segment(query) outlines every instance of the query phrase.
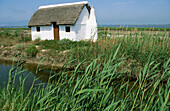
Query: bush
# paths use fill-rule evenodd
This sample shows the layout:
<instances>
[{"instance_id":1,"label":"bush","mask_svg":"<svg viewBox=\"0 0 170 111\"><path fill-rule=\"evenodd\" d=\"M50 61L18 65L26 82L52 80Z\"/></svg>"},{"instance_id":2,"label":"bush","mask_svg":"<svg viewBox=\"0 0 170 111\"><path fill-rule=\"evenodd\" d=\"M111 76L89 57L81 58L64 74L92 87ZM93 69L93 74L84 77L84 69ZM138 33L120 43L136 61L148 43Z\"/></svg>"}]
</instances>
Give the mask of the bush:
<instances>
[{"instance_id":1,"label":"bush","mask_svg":"<svg viewBox=\"0 0 170 111\"><path fill-rule=\"evenodd\" d=\"M26 42L31 41L31 36L27 35L29 36L21 36L18 40L18 42Z\"/></svg>"},{"instance_id":2,"label":"bush","mask_svg":"<svg viewBox=\"0 0 170 111\"><path fill-rule=\"evenodd\" d=\"M26 50L26 52L27 56L36 57L37 52L38 54L38 49L36 49L35 45L33 45L29 46Z\"/></svg>"},{"instance_id":3,"label":"bush","mask_svg":"<svg viewBox=\"0 0 170 111\"><path fill-rule=\"evenodd\" d=\"M39 36L36 40L35 38L35 42L40 42L41 40L41 38Z\"/></svg>"},{"instance_id":4,"label":"bush","mask_svg":"<svg viewBox=\"0 0 170 111\"><path fill-rule=\"evenodd\" d=\"M6 36L7 37L11 36L10 31L9 30L5 30L4 33Z\"/></svg>"},{"instance_id":5,"label":"bush","mask_svg":"<svg viewBox=\"0 0 170 111\"><path fill-rule=\"evenodd\" d=\"M15 36L18 37L19 35L19 31L17 29L15 32Z\"/></svg>"},{"instance_id":6,"label":"bush","mask_svg":"<svg viewBox=\"0 0 170 111\"><path fill-rule=\"evenodd\" d=\"M19 44L17 45L16 45L14 49L18 51L21 51L25 49L26 47L27 46L23 44Z\"/></svg>"},{"instance_id":7,"label":"bush","mask_svg":"<svg viewBox=\"0 0 170 111\"><path fill-rule=\"evenodd\" d=\"M5 30L1 32L0 31L0 36L3 37L10 37L11 36L11 32L9 30Z\"/></svg>"},{"instance_id":8,"label":"bush","mask_svg":"<svg viewBox=\"0 0 170 111\"><path fill-rule=\"evenodd\" d=\"M41 39L39 36L36 40L35 38L35 43L36 45L40 45Z\"/></svg>"},{"instance_id":9,"label":"bush","mask_svg":"<svg viewBox=\"0 0 170 111\"><path fill-rule=\"evenodd\" d=\"M90 41L82 41L76 42L78 41L72 41L68 39L64 39L59 41L55 40L49 40L41 41L38 43L36 43L36 45L40 45L43 49L52 49L60 51L69 50L73 48L78 47L90 46Z\"/></svg>"}]
</instances>

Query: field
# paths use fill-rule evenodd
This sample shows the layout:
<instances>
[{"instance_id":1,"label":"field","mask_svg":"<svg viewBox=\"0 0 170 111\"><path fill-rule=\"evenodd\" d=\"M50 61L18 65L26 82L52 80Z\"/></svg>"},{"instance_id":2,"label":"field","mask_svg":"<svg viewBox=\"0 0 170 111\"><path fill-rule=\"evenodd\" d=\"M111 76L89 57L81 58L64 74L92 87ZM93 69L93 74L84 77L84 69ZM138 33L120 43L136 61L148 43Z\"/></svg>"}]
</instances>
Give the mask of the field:
<instances>
[{"instance_id":1,"label":"field","mask_svg":"<svg viewBox=\"0 0 170 111\"><path fill-rule=\"evenodd\" d=\"M38 110L73 110L71 111L80 110L106 110L104 111L117 110L121 111L128 110L134 111L133 110L140 111L144 110L149 111L155 110L168 111L170 104L169 96L170 92L170 46L169 48L170 40L170 34L168 29L162 28L159 30L153 30L139 29L137 28L124 30L124 28L119 29L109 28L99 28L99 38L95 43L90 41L82 41L76 42L68 40L55 41L51 40L44 40L46 41L37 40L33 42L30 40L29 29L19 29L5 29L1 30L0 35L1 40L0 43L1 47L0 51L0 55L4 56L4 50L6 50L6 56L8 57L8 51L15 51L16 58L19 50L22 59L32 58L38 60L40 65L44 61L49 61L59 63L65 63L59 73L51 71L49 80L47 86L42 87L43 83L39 88L34 88L34 82L32 83L32 87L29 89L25 89L24 82L26 78L22 78L22 75L26 69L17 72L17 68L22 67L19 60L17 66L13 66L9 74L8 84L6 88L0 89L0 109L4 110L29 110L33 111ZM17 88L14 86L16 77L19 75L20 83ZM72 68L71 72L66 69L68 66ZM43 69L38 67L36 72ZM3 40L8 41L4 44ZM34 81L36 81L36 77Z\"/></svg>"}]
</instances>

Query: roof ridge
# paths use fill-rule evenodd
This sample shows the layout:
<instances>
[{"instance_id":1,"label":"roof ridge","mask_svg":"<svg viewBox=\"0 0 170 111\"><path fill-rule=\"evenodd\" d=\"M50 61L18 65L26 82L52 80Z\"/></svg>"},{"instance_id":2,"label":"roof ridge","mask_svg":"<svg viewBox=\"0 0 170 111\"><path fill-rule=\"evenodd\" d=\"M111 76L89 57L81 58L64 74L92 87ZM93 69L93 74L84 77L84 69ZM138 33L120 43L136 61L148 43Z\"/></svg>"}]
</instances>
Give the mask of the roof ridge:
<instances>
[{"instance_id":1,"label":"roof ridge","mask_svg":"<svg viewBox=\"0 0 170 111\"><path fill-rule=\"evenodd\" d=\"M88 1L83 1L79 2L67 3L60 4L50 5L40 6L39 9L48 8L56 7L65 6L73 5L82 4L88 4Z\"/></svg>"}]
</instances>

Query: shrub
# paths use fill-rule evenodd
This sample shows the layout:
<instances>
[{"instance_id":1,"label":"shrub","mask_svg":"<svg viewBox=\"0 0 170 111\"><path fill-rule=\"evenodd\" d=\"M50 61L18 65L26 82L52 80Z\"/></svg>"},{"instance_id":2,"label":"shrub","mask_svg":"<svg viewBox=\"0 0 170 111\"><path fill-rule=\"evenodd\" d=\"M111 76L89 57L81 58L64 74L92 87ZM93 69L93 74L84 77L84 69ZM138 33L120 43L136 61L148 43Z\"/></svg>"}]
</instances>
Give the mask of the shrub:
<instances>
[{"instance_id":1,"label":"shrub","mask_svg":"<svg viewBox=\"0 0 170 111\"><path fill-rule=\"evenodd\" d=\"M9 30L5 30L1 32L0 31L0 36L3 37L10 37L11 35L10 31Z\"/></svg>"},{"instance_id":2,"label":"shrub","mask_svg":"<svg viewBox=\"0 0 170 111\"><path fill-rule=\"evenodd\" d=\"M103 32L99 32L98 35L100 39L106 39L108 32L109 31L101 31Z\"/></svg>"},{"instance_id":3,"label":"shrub","mask_svg":"<svg viewBox=\"0 0 170 111\"><path fill-rule=\"evenodd\" d=\"M36 45L40 45L41 38L39 36L36 40L35 38L35 43Z\"/></svg>"},{"instance_id":4,"label":"shrub","mask_svg":"<svg viewBox=\"0 0 170 111\"><path fill-rule=\"evenodd\" d=\"M15 36L18 37L19 35L19 31L17 29L15 32Z\"/></svg>"},{"instance_id":5,"label":"shrub","mask_svg":"<svg viewBox=\"0 0 170 111\"><path fill-rule=\"evenodd\" d=\"M90 46L90 41L82 41L76 42L78 41L72 41L68 39L64 39L59 41L55 40L48 40L42 41L38 43L35 44L38 45L42 45L40 46L44 49L52 49L60 51L69 50L73 48L78 47Z\"/></svg>"},{"instance_id":6,"label":"shrub","mask_svg":"<svg viewBox=\"0 0 170 111\"><path fill-rule=\"evenodd\" d=\"M36 40L35 38L35 42L40 42L41 38L39 36Z\"/></svg>"},{"instance_id":7,"label":"shrub","mask_svg":"<svg viewBox=\"0 0 170 111\"><path fill-rule=\"evenodd\" d=\"M33 45L29 46L26 50L26 52L27 56L36 57L37 52L38 54L38 49L36 49L35 45Z\"/></svg>"},{"instance_id":8,"label":"shrub","mask_svg":"<svg viewBox=\"0 0 170 111\"><path fill-rule=\"evenodd\" d=\"M32 40L30 35L24 36L26 35L21 35L21 36L18 40L18 42L27 42Z\"/></svg>"},{"instance_id":9,"label":"shrub","mask_svg":"<svg viewBox=\"0 0 170 111\"><path fill-rule=\"evenodd\" d=\"M20 51L25 49L26 47L26 45L22 44L18 44L17 46L16 44L15 50Z\"/></svg>"},{"instance_id":10,"label":"shrub","mask_svg":"<svg viewBox=\"0 0 170 111\"><path fill-rule=\"evenodd\" d=\"M1 32L0 32L0 36L1 38L3 33Z\"/></svg>"},{"instance_id":11,"label":"shrub","mask_svg":"<svg viewBox=\"0 0 170 111\"><path fill-rule=\"evenodd\" d=\"M7 37L11 36L10 31L9 30L5 30L4 33L6 36Z\"/></svg>"}]
</instances>

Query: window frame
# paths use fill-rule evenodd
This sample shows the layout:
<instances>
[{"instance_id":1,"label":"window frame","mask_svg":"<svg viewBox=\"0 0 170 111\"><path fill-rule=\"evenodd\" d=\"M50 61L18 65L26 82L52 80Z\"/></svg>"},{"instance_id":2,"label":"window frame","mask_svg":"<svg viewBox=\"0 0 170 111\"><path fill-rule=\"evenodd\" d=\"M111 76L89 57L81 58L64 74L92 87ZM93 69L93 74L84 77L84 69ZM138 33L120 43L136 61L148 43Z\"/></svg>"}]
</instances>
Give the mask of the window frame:
<instances>
[{"instance_id":1,"label":"window frame","mask_svg":"<svg viewBox=\"0 0 170 111\"><path fill-rule=\"evenodd\" d=\"M36 27L36 31L39 32L40 32L40 27Z\"/></svg>"},{"instance_id":2,"label":"window frame","mask_svg":"<svg viewBox=\"0 0 170 111\"><path fill-rule=\"evenodd\" d=\"M69 26L65 26L65 31L66 33L70 33L71 31L71 27Z\"/></svg>"}]
</instances>

